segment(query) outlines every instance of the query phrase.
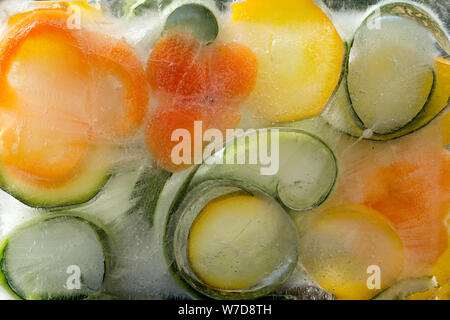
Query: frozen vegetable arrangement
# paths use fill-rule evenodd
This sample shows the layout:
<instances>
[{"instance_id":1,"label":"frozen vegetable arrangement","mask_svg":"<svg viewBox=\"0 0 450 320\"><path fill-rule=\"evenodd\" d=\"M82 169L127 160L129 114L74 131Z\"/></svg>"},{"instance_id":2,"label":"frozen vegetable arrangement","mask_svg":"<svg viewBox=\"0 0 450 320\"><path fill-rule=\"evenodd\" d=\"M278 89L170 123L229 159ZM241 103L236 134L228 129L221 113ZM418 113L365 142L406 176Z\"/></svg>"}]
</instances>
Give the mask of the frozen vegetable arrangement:
<instances>
[{"instance_id":1,"label":"frozen vegetable arrangement","mask_svg":"<svg viewBox=\"0 0 450 320\"><path fill-rule=\"evenodd\" d=\"M132 0L54 1L4 0L0 2L0 280L2 299L337 299L450 299L450 115L448 108L450 93L450 5L447 1L277 0Z\"/></svg>"}]
</instances>

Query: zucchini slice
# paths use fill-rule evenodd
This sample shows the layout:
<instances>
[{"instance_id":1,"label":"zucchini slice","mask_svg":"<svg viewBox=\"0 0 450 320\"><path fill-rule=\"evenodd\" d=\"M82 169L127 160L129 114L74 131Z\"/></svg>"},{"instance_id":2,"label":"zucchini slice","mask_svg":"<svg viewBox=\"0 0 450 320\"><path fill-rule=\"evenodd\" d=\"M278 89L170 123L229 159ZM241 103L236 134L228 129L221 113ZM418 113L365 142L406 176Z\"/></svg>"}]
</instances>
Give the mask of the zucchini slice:
<instances>
[{"instance_id":1,"label":"zucchini slice","mask_svg":"<svg viewBox=\"0 0 450 320\"><path fill-rule=\"evenodd\" d=\"M376 141L386 141L402 137L412 133L424 127L439 115L448 106L450 95L450 63L443 59L438 59L435 63L434 68L435 84L430 96L424 107L414 119L402 128L392 133L380 135L365 127L353 110L349 96L344 83L341 84L335 96L331 99L329 104L321 116L331 125L337 129L351 136Z\"/></svg>"},{"instance_id":2,"label":"zucchini slice","mask_svg":"<svg viewBox=\"0 0 450 320\"><path fill-rule=\"evenodd\" d=\"M80 204L86 202L96 196L109 179L112 173L114 153L115 149L109 146L97 146L90 149L84 159L81 161L72 177L65 181L51 184L42 183L36 183L32 181L24 174L11 167L0 166L0 187L15 198L28 206L40 208L52 208Z\"/></svg>"},{"instance_id":3,"label":"zucchini slice","mask_svg":"<svg viewBox=\"0 0 450 320\"><path fill-rule=\"evenodd\" d=\"M378 19L379 29L367 24L361 25L356 33L352 47L350 51L347 80L349 94L351 99L353 109L366 127L379 134L388 134L394 132L403 127L414 119L424 106L433 88L434 78L432 71L434 44L430 33L414 21L404 18L387 16Z\"/></svg>"},{"instance_id":4,"label":"zucchini slice","mask_svg":"<svg viewBox=\"0 0 450 320\"><path fill-rule=\"evenodd\" d=\"M348 78L351 60L348 64L344 73L344 78L335 94L329 102L321 116L329 123L337 129L354 137L367 139L375 141L385 141L402 137L418 130L425 126L435 118L448 106L450 95L450 63L444 59L440 58L435 60L432 66L434 81L431 91L423 108L414 116L414 106L410 110L409 118L413 117L409 122L404 118L396 118L401 122L390 121L391 127L387 131L386 127L378 131L365 125L359 115L355 111L354 102L349 93L351 85ZM433 36L436 43L432 43L430 50L436 45L440 46L442 52L450 52L450 42L441 25L427 12L421 8L407 3L392 3L381 6L366 18L359 29L371 26L372 30L378 25L383 29L383 21L400 21L397 19L412 20L425 29ZM358 83L354 82L353 95L365 94L356 92ZM352 47L358 47L355 41ZM354 73L359 72L355 67ZM404 127L398 128L402 123ZM398 29L393 33L399 33ZM425 39L431 39L428 35ZM367 40L362 36L362 40ZM394 131L385 133L390 130Z\"/></svg>"},{"instance_id":5,"label":"zucchini slice","mask_svg":"<svg viewBox=\"0 0 450 320\"><path fill-rule=\"evenodd\" d=\"M188 3L176 8L167 18L164 28L165 31L175 30L190 33L199 40L208 42L212 41L217 37L219 30L218 20L212 11L203 5L195 3Z\"/></svg>"},{"instance_id":6,"label":"zucchini slice","mask_svg":"<svg viewBox=\"0 0 450 320\"><path fill-rule=\"evenodd\" d=\"M69 215L56 215L34 219L16 228L4 241L1 252L2 285L19 298L37 300L42 299L49 300L84 299L100 293L108 264L108 258L104 251L106 247L106 234L94 224L78 217Z\"/></svg>"},{"instance_id":7,"label":"zucchini slice","mask_svg":"<svg viewBox=\"0 0 450 320\"><path fill-rule=\"evenodd\" d=\"M189 33L201 41L210 42L216 39L219 32L219 27L224 15L230 7L230 2L226 0L150 0L132 0L123 2L120 10L123 17L132 18L138 16L144 16L152 12L156 13L162 17L163 27L164 32L175 30Z\"/></svg>"},{"instance_id":8,"label":"zucchini slice","mask_svg":"<svg viewBox=\"0 0 450 320\"><path fill-rule=\"evenodd\" d=\"M313 117L292 122L288 122L277 124L282 127L299 129L307 132L317 137L329 146L333 150L338 144L342 137L341 132L334 127L330 125L322 116Z\"/></svg>"},{"instance_id":9,"label":"zucchini slice","mask_svg":"<svg viewBox=\"0 0 450 320\"><path fill-rule=\"evenodd\" d=\"M162 199L161 191L166 189L166 182L171 175L159 168L147 166L142 168L137 164L119 170L95 200L82 205L74 209L88 219L101 226L109 234L114 254L113 259L114 267L109 273L104 283L102 293L121 299L150 299L189 298L172 278L167 266L160 236L163 232L164 226L160 227L156 206L160 206L167 200Z\"/></svg>"},{"instance_id":10,"label":"zucchini slice","mask_svg":"<svg viewBox=\"0 0 450 320\"><path fill-rule=\"evenodd\" d=\"M364 137L365 131L366 129L363 124L355 113L351 105L350 97L349 97L346 84L347 78L345 77L344 81L341 82L334 96L330 100L321 116L324 119L331 125L338 130L356 138ZM373 132L369 130L365 132L368 133L372 136ZM365 137L369 139L369 136Z\"/></svg>"},{"instance_id":11,"label":"zucchini slice","mask_svg":"<svg viewBox=\"0 0 450 320\"><path fill-rule=\"evenodd\" d=\"M221 299L252 299L264 296L272 292L284 283L296 266L298 257L298 239L294 224L281 206L268 195L258 189L244 183L220 180L218 181L207 181L197 186L186 195L174 210L166 229L165 243L169 261L176 261L171 265L175 278L201 293L197 297L206 296ZM208 241L210 234L215 234L214 241ZM241 219L234 217L239 211Z\"/></svg>"},{"instance_id":12,"label":"zucchini slice","mask_svg":"<svg viewBox=\"0 0 450 320\"><path fill-rule=\"evenodd\" d=\"M297 211L304 211L309 210L321 204L329 195L335 183L337 175L337 163L334 154L326 144L316 137L304 131L290 128L273 128L253 131L236 139L210 157L202 164L194 175L190 184L190 188L206 180L233 180L247 183L259 188L280 202L284 206ZM271 151L271 161L262 157Z\"/></svg>"},{"instance_id":13,"label":"zucchini slice","mask_svg":"<svg viewBox=\"0 0 450 320\"><path fill-rule=\"evenodd\" d=\"M418 278L409 278L403 279L394 284L390 287L373 297L372 300L407 300L408 297L416 293L423 292L439 287L439 285L435 277L429 276Z\"/></svg>"},{"instance_id":14,"label":"zucchini slice","mask_svg":"<svg viewBox=\"0 0 450 320\"><path fill-rule=\"evenodd\" d=\"M401 17L413 20L428 30L433 36L442 50L448 54L450 53L450 40L445 32L445 28L442 23L435 19L433 14L423 8L413 4L404 2L396 2L390 3L381 6L366 18L364 24L380 17L389 16L394 16Z\"/></svg>"}]
</instances>

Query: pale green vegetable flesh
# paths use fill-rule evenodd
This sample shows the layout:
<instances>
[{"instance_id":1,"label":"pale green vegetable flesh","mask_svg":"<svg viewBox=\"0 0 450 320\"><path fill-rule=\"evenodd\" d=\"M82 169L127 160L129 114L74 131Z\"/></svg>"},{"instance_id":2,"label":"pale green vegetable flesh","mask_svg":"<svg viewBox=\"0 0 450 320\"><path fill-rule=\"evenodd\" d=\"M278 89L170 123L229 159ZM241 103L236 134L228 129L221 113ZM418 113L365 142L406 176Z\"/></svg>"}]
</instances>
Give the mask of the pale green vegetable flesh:
<instances>
[{"instance_id":1,"label":"pale green vegetable flesh","mask_svg":"<svg viewBox=\"0 0 450 320\"><path fill-rule=\"evenodd\" d=\"M408 297L416 293L424 292L430 290L439 286L437 282L435 277L427 276L428 277L416 278L409 278L403 279L394 284L389 288L380 293L373 298L373 300L407 300Z\"/></svg>"},{"instance_id":2,"label":"pale green vegetable flesh","mask_svg":"<svg viewBox=\"0 0 450 320\"><path fill-rule=\"evenodd\" d=\"M319 139L302 130L283 128L278 129L274 128L267 130L259 130L238 138L206 160L194 175L190 184L191 188L204 180L217 180L226 179L244 182L256 186L276 199L283 205L293 210L304 211L317 206L325 200L333 188L337 175L337 164L333 152Z\"/></svg>"}]
</instances>

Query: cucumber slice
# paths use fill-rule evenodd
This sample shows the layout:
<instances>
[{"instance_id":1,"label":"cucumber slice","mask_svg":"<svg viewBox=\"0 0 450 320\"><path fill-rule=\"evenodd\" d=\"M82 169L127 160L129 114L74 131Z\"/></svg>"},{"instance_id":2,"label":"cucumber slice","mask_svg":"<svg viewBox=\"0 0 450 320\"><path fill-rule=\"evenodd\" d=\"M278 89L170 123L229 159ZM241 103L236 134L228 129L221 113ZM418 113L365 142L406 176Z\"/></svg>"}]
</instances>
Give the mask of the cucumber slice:
<instances>
[{"instance_id":1,"label":"cucumber slice","mask_svg":"<svg viewBox=\"0 0 450 320\"><path fill-rule=\"evenodd\" d=\"M196 290L209 297L223 299L252 299L264 296L277 289L290 275L296 266L298 257L298 241L295 227L292 221L279 204L273 200L270 196L247 184L234 181L219 180L202 183L189 192L175 208L166 229L165 242L169 261L176 261L171 266L175 276ZM229 232L219 232L225 239L230 234L238 233L241 241L232 241L228 242L217 233L214 243L204 242L204 235L214 231L209 229L219 226L215 213L207 218L208 227L198 227L196 222L210 204L239 194L243 198L267 202L266 208L278 208L274 211L270 210L270 216L268 220L263 218L252 219L252 226L238 226L242 223L229 218L236 213L230 209L221 216L228 222L221 227L229 228ZM250 268L259 274L256 278L253 274L250 279L241 279L242 271L237 278L229 273L217 270L225 267L239 270L244 266L250 264L252 260L265 260L260 268ZM192 252L190 242L195 225L196 233L195 248L202 251L191 257ZM235 253L223 252L217 255L215 253L223 241L227 242L226 248ZM208 280L203 280L196 273L200 270L206 271ZM251 249L256 242L262 247L271 246L261 251L261 247ZM248 242L248 238L260 237L260 242L254 239ZM227 287L232 285L243 286L238 288ZM204 266L205 262L211 266ZM231 201L236 201L239 196ZM246 216L249 212L242 213ZM250 258L254 254L258 255ZM209 259L208 254L212 255Z\"/></svg>"},{"instance_id":2,"label":"cucumber slice","mask_svg":"<svg viewBox=\"0 0 450 320\"><path fill-rule=\"evenodd\" d=\"M103 231L91 223L78 217L58 215L35 219L15 229L5 240L1 251L1 269L3 281L2 285L14 293L17 297L25 299L54 299L58 300L67 299L83 299L100 293L105 275L108 260L104 253L105 245L105 235Z\"/></svg>"},{"instance_id":3,"label":"cucumber slice","mask_svg":"<svg viewBox=\"0 0 450 320\"><path fill-rule=\"evenodd\" d=\"M316 137L302 130L287 128L272 128L254 131L235 140L209 158L202 164L194 175L190 184L190 188L206 180L219 180L224 179L245 182L259 188L276 199L284 206L297 211L304 211L309 210L321 204L329 195L335 183L337 175L337 165L335 156L328 146ZM267 160L262 159L261 154L268 154L266 150L271 150L272 161L269 166L263 162ZM233 163L246 163L244 164L226 164Z\"/></svg>"},{"instance_id":4,"label":"cucumber slice","mask_svg":"<svg viewBox=\"0 0 450 320\"><path fill-rule=\"evenodd\" d=\"M423 292L433 289L438 287L439 285L435 277L427 276L428 277L414 278L408 278L401 280L394 284L392 286L373 297L372 300L407 300L408 297L416 293Z\"/></svg>"},{"instance_id":5,"label":"cucumber slice","mask_svg":"<svg viewBox=\"0 0 450 320\"><path fill-rule=\"evenodd\" d=\"M52 185L36 184L30 182L18 172L11 168L0 166L0 187L15 198L28 206L40 208L52 208L80 204L86 202L96 196L108 181L112 173L113 162L115 149L109 146L98 146L90 149L88 153L79 165L74 175L65 182Z\"/></svg>"},{"instance_id":6,"label":"cucumber slice","mask_svg":"<svg viewBox=\"0 0 450 320\"><path fill-rule=\"evenodd\" d=\"M403 127L414 119L424 106L432 90L434 79L432 70L434 45L432 37L425 28L410 19L385 16L374 21L379 25L378 29L366 23L359 27L354 39L353 45L350 51L347 84L353 108L355 112L367 128L378 134L388 134L394 132Z\"/></svg>"}]
</instances>

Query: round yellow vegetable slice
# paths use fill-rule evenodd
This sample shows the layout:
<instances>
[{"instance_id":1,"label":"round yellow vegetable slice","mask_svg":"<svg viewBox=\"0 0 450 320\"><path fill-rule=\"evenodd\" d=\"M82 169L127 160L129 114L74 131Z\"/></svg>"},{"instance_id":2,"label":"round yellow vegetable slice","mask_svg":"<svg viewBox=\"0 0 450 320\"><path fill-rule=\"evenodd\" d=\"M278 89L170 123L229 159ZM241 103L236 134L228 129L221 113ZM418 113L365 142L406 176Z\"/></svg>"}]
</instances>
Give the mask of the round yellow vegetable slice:
<instances>
[{"instance_id":1,"label":"round yellow vegetable slice","mask_svg":"<svg viewBox=\"0 0 450 320\"><path fill-rule=\"evenodd\" d=\"M256 53L259 65L259 72L256 86L247 103L250 108L268 120L280 122L294 120L319 114L334 91L339 81L343 64L344 50L344 44L332 23L324 12L310 0L246 0L248 1L233 4L233 22L224 36L247 45Z\"/></svg>"},{"instance_id":2,"label":"round yellow vegetable slice","mask_svg":"<svg viewBox=\"0 0 450 320\"><path fill-rule=\"evenodd\" d=\"M198 216L191 229L189 239L189 254L190 262L195 273L207 284L213 287L225 290L243 290L253 287L272 275L283 264L287 252L289 252L291 247L296 247L296 243L290 243L292 236L289 218L279 206L264 199L244 194L240 195L232 195L210 202Z\"/></svg>"},{"instance_id":3,"label":"round yellow vegetable slice","mask_svg":"<svg viewBox=\"0 0 450 320\"><path fill-rule=\"evenodd\" d=\"M299 257L306 269L318 284L328 291L332 293L339 299L369 299L395 282L403 267L403 245L399 237L386 218L376 211L368 207L357 205L342 205L329 208L316 215L311 215L299 225L300 235L300 244Z\"/></svg>"}]
</instances>

